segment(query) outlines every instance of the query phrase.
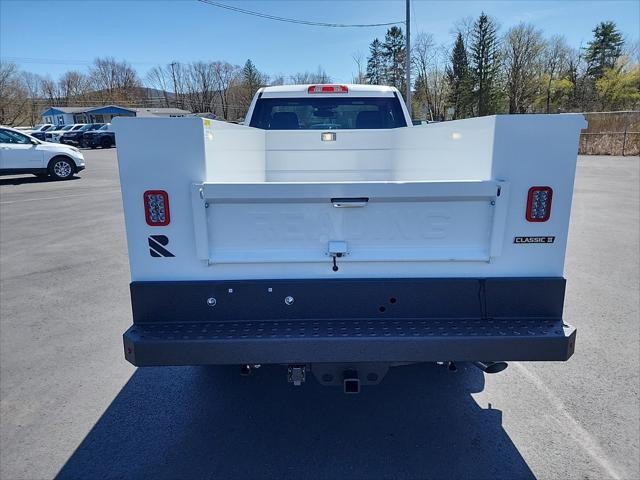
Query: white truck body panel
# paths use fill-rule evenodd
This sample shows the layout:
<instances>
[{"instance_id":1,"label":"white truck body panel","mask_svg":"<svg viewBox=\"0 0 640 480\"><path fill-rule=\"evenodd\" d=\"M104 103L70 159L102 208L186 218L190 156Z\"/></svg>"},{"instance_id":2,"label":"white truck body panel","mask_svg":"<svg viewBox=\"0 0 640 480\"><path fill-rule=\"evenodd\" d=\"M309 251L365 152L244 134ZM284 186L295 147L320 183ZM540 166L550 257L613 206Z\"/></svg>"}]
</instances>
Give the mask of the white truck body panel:
<instances>
[{"instance_id":1,"label":"white truck body panel","mask_svg":"<svg viewBox=\"0 0 640 480\"><path fill-rule=\"evenodd\" d=\"M390 366L398 363L473 361L486 372L503 370L505 361L565 361L574 353L576 330L563 321L565 282L563 272L579 134L585 123L581 115L538 115L496 116L413 127L397 90L389 87L325 85L270 87L258 91L244 126L196 118L117 118L115 124L131 272L132 325L123 336L125 358L137 366L224 364L258 365L287 364L287 379L298 386L310 370L323 385L343 384L346 393L359 392L359 384L377 384Z\"/></svg>"},{"instance_id":2,"label":"white truck body panel","mask_svg":"<svg viewBox=\"0 0 640 480\"><path fill-rule=\"evenodd\" d=\"M581 115L547 115L495 116L388 130L337 130L335 142L321 142L321 131L271 131L197 118L115 119L117 142L132 280L194 280L274 278L459 277L562 277L575 170L578 133L586 125ZM157 189L168 191L172 219L167 227L149 227L145 221L142 192ZM540 185L553 187L553 211L548 222L532 223L524 219L528 188ZM150 256L146 237L158 233L171 239L168 247L175 257L159 260ZM330 241L346 242L348 253L338 260L339 271L333 272L328 251ZM335 208L330 199L368 197L366 205L356 208ZM527 245L513 243L517 236L554 236L553 244Z\"/></svg>"}]
</instances>

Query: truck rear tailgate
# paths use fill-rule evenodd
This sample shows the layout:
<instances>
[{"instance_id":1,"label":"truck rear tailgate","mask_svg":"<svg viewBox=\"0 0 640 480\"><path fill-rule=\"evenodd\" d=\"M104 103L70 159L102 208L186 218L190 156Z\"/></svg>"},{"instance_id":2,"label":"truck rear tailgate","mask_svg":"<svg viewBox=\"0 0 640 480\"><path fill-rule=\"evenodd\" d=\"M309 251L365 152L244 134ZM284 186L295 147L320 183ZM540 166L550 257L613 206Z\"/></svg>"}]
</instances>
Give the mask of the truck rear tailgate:
<instances>
[{"instance_id":1,"label":"truck rear tailgate","mask_svg":"<svg viewBox=\"0 0 640 480\"><path fill-rule=\"evenodd\" d=\"M338 256L341 262L429 261L487 261L500 254L508 197L508 186L505 182L489 181L442 182L275 183L205 183L193 185L192 200L197 256L212 263L307 262L331 262L330 258L336 247L344 250Z\"/></svg>"}]
</instances>

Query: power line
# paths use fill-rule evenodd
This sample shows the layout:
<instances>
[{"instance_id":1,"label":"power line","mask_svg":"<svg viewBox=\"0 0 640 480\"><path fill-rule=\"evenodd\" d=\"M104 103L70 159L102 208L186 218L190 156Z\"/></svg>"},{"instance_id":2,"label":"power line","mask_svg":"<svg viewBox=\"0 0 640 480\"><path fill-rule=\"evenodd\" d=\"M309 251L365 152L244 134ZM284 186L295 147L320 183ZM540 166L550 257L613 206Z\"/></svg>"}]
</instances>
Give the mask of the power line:
<instances>
[{"instance_id":1,"label":"power line","mask_svg":"<svg viewBox=\"0 0 640 480\"><path fill-rule=\"evenodd\" d=\"M95 62L92 60L68 59L50 58L28 57L7 56L3 56L2 61L21 63L34 64L66 65L90 65ZM134 65L154 65L161 62L135 61L127 61L127 63Z\"/></svg>"},{"instance_id":2,"label":"power line","mask_svg":"<svg viewBox=\"0 0 640 480\"><path fill-rule=\"evenodd\" d=\"M383 23L367 24L351 24L329 23L287 18L249 10L209 0L196 0L202 3L229 10L239 13L258 17L277 21L304 25L313 26L339 28L350 28L355 27L359 28L368 27L375 27L395 25L401 23L400 21Z\"/></svg>"}]
</instances>

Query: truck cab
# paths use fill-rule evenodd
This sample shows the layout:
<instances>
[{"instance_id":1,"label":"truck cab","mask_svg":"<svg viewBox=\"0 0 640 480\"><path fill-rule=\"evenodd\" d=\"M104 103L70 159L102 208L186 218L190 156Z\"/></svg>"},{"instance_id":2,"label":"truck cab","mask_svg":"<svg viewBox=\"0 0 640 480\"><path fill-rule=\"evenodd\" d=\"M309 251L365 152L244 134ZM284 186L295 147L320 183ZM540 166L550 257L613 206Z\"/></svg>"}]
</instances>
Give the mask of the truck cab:
<instances>
[{"instance_id":1,"label":"truck cab","mask_svg":"<svg viewBox=\"0 0 640 480\"><path fill-rule=\"evenodd\" d=\"M502 369L507 361L565 361L574 353L576 330L563 320L565 281L563 274L579 133L585 122L581 115L530 115L494 116L413 126L399 92L391 87L360 85L296 85L261 88L253 100L244 126L200 118L120 118L114 119L132 280L133 325L124 334L125 358L137 366L236 364L246 373L262 364L281 364L290 383L300 386L311 373L322 385L342 385L348 394L380 382L389 367L417 362L472 362L488 373Z\"/></svg>"},{"instance_id":2,"label":"truck cab","mask_svg":"<svg viewBox=\"0 0 640 480\"><path fill-rule=\"evenodd\" d=\"M395 87L367 85L295 85L288 86L263 87L255 95L245 120L245 125L266 130L323 130L346 129L389 129L406 127L413 124L400 94Z\"/></svg>"}]
</instances>

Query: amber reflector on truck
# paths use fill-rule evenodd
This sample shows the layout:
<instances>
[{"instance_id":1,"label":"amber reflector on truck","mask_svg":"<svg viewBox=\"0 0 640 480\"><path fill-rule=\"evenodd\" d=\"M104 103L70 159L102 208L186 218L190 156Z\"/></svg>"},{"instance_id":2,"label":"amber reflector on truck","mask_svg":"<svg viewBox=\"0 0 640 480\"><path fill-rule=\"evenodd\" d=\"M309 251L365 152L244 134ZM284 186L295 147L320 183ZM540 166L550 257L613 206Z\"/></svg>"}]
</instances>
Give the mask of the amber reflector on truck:
<instances>
[{"instance_id":1,"label":"amber reflector on truck","mask_svg":"<svg viewBox=\"0 0 640 480\"><path fill-rule=\"evenodd\" d=\"M169 224L170 220L168 195L166 191L158 190L148 190L150 191L145 191L143 196L144 200L145 215L147 224L151 226L165 226Z\"/></svg>"},{"instance_id":2,"label":"amber reflector on truck","mask_svg":"<svg viewBox=\"0 0 640 480\"><path fill-rule=\"evenodd\" d=\"M550 218L550 214L552 202L552 196L553 192L551 187L545 186L534 186L529 189L527 202L526 217L527 221L532 222L545 222Z\"/></svg>"},{"instance_id":3,"label":"amber reflector on truck","mask_svg":"<svg viewBox=\"0 0 640 480\"><path fill-rule=\"evenodd\" d=\"M348 87L344 85L311 85L308 89L308 94L319 93L348 93Z\"/></svg>"}]
</instances>

